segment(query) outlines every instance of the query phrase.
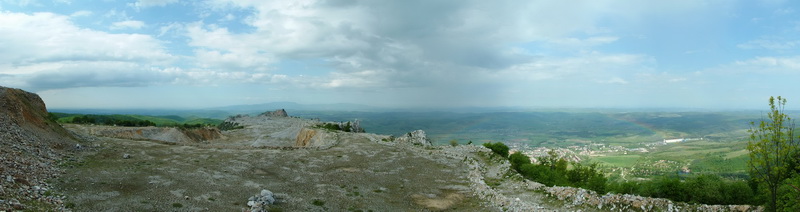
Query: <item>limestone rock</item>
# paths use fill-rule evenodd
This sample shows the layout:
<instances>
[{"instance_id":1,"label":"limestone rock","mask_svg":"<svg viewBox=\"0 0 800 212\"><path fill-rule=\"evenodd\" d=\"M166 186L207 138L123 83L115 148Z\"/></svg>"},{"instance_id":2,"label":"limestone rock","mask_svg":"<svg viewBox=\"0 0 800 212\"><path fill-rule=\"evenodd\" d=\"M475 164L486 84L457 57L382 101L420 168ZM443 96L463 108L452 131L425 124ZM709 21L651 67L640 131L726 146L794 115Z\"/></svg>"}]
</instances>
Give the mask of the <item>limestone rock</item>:
<instances>
[{"instance_id":1,"label":"limestone rock","mask_svg":"<svg viewBox=\"0 0 800 212\"><path fill-rule=\"evenodd\" d=\"M269 205L270 205L274 204L276 200L274 194L270 191L266 189L262 189L260 193L249 198L247 204L250 208L250 211L254 212L261 211L267 211L268 208L269 210Z\"/></svg>"},{"instance_id":2,"label":"limestone rock","mask_svg":"<svg viewBox=\"0 0 800 212\"><path fill-rule=\"evenodd\" d=\"M427 138L426 133L422 130L417 130L407 133L402 136L396 138L395 141L401 143L406 143L415 145L430 146L432 145L431 141Z\"/></svg>"}]
</instances>

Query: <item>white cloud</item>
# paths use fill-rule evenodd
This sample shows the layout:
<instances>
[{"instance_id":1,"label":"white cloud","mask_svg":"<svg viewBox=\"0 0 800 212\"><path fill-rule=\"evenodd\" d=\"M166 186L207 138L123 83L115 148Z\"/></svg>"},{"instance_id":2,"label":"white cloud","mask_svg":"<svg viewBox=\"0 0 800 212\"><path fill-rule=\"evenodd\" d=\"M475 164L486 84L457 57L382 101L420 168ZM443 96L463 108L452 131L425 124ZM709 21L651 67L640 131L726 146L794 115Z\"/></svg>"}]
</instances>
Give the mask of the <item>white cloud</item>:
<instances>
[{"instance_id":1,"label":"white cloud","mask_svg":"<svg viewBox=\"0 0 800 212\"><path fill-rule=\"evenodd\" d=\"M145 23L141 21L129 20L127 21L121 21L112 23L112 24L109 29L115 30L134 29L140 29L145 26Z\"/></svg>"},{"instance_id":2,"label":"white cloud","mask_svg":"<svg viewBox=\"0 0 800 212\"><path fill-rule=\"evenodd\" d=\"M171 4L179 2L179 0L139 0L131 5L137 8L141 8L154 7L156 6L161 7Z\"/></svg>"},{"instance_id":3,"label":"white cloud","mask_svg":"<svg viewBox=\"0 0 800 212\"><path fill-rule=\"evenodd\" d=\"M160 71L159 67L168 66L176 58L165 51L161 42L147 35L135 34L114 34L86 29L75 26L70 20L69 16L58 15L50 13L39 13L29 14L2 12L0 16L0 22L5 23L0 29L0 40L5 41L0 47L0 74L8 75L1 79L2 83L16 84L21 87L34 90L51 89L66 87L107 85L116 86L132 86L170 81Z\"/></svg>"},{"instance_id":4,"label":"white cloud","mask_svg":"<svg viewBox=\"0 0 800 212\"><path fill-rule=\"evenodd\" d=\"M77 11L69 15L72 17L83 17L90 16L94 13L93 12L86 10L79 10L81 11Z\"/></svg>"},{"instance_id":5,"label":"white cloud","mask_svg":"<svg viewBox=\"0 0 800 212\"><path fill-rule=\"evenodd\" d=\"M757 57L752 59L741 61L737 61L733 64L740 69L745 70L757 72L775 71L782 72L800 72L800 56L796 56L792 57Z\"/></svg>"}]
</instances>

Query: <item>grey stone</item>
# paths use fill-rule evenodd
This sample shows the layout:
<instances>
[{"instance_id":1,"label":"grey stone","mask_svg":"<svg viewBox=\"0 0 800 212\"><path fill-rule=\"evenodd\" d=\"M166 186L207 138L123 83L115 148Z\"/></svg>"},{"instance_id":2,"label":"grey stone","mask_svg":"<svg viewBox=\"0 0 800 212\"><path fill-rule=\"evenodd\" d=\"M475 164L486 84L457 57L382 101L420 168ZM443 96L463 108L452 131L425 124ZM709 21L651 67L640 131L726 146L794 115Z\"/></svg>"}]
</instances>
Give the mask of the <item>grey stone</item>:
<instances>
[{"instance_id":1,"label":"grey stone","mask_svg":"<svg viewBox=\"0 0 800 212\"><path fill-rule=\"evenodd\" d=\"M430 146L432 145L431 141L427 138L425 131L421 130L417 130L410 132L403 135L395 139L395 141L402 143L406 143L415 145Z\"/></svg>"}]
</instances>

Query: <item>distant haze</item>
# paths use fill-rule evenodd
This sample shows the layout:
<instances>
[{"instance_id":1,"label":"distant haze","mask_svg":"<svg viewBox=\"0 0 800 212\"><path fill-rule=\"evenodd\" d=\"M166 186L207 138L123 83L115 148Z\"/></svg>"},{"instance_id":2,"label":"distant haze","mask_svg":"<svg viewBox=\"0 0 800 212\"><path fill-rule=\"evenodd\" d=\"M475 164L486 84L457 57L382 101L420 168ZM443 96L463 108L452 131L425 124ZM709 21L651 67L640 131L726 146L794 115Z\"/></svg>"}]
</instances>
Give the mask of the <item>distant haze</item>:
<instances>
[{"instance_id":1,"label":"distant haze","mask_svg":"<svg viewBox=\"0 0 800 212\"><path fill-rule=\"evenodd\" d=\"M800 4L794 1L700 1L696 0L648 1L610 1L600 0L556 1L483 1L473 0L439 1L420 0L400 1L312 0L299 1L167 0L109 1L15 0L0 3L0 85L38 92L50 108L144 108L193 109L278 102L294 102L311 105L346 103L389 108L512 107L766 109L768 97L781 95L788 98L790 108L800 108Z\"/></svg>"}]
</instances>

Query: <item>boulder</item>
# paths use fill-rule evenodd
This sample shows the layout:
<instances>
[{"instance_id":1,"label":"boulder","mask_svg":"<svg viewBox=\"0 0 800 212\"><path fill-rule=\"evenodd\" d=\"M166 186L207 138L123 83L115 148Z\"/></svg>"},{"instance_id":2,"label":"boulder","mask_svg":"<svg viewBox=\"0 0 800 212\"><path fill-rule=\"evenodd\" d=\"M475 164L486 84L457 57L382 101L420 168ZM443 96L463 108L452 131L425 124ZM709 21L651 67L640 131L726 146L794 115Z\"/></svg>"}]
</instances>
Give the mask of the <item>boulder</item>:
<instances>
[{"instance_id":1,"label":"boulder","mask_svg":"<svg viewBox=\"0 0 800 212\"><path fill-rule=\"evenodd\" d=\"M401 143L406 143L415 145L430 146L432 145L431 141L427 138L426 133L422 130L417 130L407 133L402 136L395 138L395 141Z\"/></svg>"},{"instance_id":2,"label":"boulder","mask_svg":"<svg viewBox=\"0 0 800 212\"><path fill-rule=\"evenodd\" d=\"M270 205L274 204L276 200L274 194L270 191L266 189L262 189L260 193L249 198L247 204L250 208L250 211L254 212L261 211L266 211L269 209L269 205Z\"/></svg>"}]
</instances>

